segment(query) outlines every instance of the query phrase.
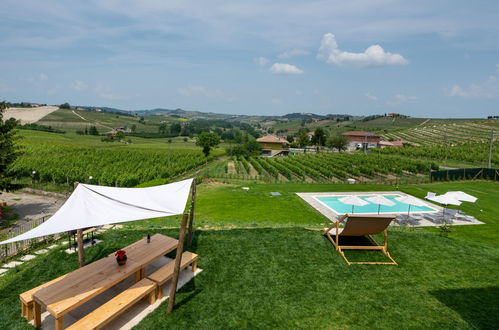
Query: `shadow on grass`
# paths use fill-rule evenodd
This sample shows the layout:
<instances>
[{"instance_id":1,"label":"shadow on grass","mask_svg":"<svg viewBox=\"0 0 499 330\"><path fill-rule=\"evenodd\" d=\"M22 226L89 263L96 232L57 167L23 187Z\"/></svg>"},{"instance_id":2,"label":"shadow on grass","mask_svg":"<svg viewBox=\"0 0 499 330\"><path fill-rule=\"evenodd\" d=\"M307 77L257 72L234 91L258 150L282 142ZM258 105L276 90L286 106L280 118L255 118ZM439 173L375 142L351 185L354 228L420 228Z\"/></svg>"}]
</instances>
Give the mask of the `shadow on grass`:
<instances>
[{"instance_id":1,"label":"shadow on grass","mask_svg":"<svg viewBox=\"0 0 499 330\"><path fill-rule=\"evenodd\" d=\"M495 329L499 324L499 287L486 287L484 288L475 288L455 289L430 291L429 293L435 297L441 302L459 314L463 320L469 323L472 327L480 329Z\"/></svg>"}]
</instances>

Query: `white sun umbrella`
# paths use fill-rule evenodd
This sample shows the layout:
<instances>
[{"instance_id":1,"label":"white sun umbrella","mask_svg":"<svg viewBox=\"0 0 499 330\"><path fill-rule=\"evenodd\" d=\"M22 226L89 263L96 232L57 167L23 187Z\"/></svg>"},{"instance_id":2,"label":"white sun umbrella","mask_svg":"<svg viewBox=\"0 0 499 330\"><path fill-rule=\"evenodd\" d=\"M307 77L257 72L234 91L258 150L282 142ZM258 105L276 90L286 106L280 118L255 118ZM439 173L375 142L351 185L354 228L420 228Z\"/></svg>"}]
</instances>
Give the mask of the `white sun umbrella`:
<instances>
[{"instance_id":1,"label":"white sun umbrella","mask_svg":"<svg viewBox=\"0 0 499 330\"><path fill-rule=\"evenodd\" d=\"M380 212L380 207L381 205L390 206L396 205L396 203L388 199L382 195L378 195L380 194L370 197L366 198L366 200L374 204L378 204L378 215Z\"/></svg>"},{"instance_id":2,"label":"white sun umbrella","mask_svg":"<svg viewBox=\"0 0 499 330\"><path fill-rule=\"evenodd\" d=\"M408 195L404 196L397 197L394 199L402 203L407 204L409 205L408 212L409 215L410 211L411 206L426 206L428 205L421 200L411 196L406 196Z\"/></svg>"},{"instance_id":3,"label":"white sun umbrella","mask_svg":"<svg viewBox=\"0 0 499 330\"><path fill-rule=\"evenodd\" d=\"M369 202L367 202L364 200L354 195L350 195L350 196L339 198L338 200L344 204L352 205L352 213L354 213L354 206L363 206L369 204Z\"/></svg>"},{"instance_id":4,"label":"white sun umbrella","mask_svg":"<svg viewBox=\"0 0 499 330\"><path fill-rule=\"evenodd\" d=\"M444 195L433 196L435 197L430 197L429 200L431 200L443 205L447 206L448 205L457 205L457 206L461 205L462 202L457 199L451 195L443 194ZM443 217L445 214L445 206L443 209Z\"/></svg>"},{"instance_id":5,"label":"white sun umbrella","mask_svg":"<svg viewBox=\"0 0 499 330\"><path fill-rule=\"evenodd\" d=\"M460 201L471 202L473 203L476 202L477 198L471 195L461 191L450 191L446 193L445 192L444 196L450 196Z\"/></svg>"}]
</instances>

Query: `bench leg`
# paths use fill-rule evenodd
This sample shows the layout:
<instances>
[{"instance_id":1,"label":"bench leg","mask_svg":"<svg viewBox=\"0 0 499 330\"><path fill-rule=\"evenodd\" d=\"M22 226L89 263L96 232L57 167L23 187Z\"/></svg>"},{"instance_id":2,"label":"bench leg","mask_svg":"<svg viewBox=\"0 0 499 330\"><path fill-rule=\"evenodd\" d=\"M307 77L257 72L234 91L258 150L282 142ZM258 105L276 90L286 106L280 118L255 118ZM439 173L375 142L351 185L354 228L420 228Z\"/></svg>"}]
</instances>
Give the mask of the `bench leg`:
<instances>
[{"instance_id":1,"label":"bench leg","mask_svg":"<svg viewBox=\"0 0 499 330\"><path fill-rule=\"evenodd\" d=\"M62 316L60 317L55 319L55 330L63 330L63 318Z\"/></svg>"},{"instance_id":2,"label":"bench leg","mask_svg":"<svg viewBox=\"0 0 499 330\"><path fill-rule=\"evenodd\" d=\"M25 317L26 319L27 317L27 307L21 300L21 316Z\"/></svg>"},{"instance_id":3,"label":"bench leg","mask_svg":"<svg viewBox=\"0 0 499 330\"><path fill-rule=\"evenodd\" d=\"M33 304L34 304L34 327L36 328L40 328L42 327L41 316L41 308L40 304L35 301Z\"/></svg>"},{"instance_id":4,"label":"bench leg","mask_svg":"<svg viewBox=\"0 0 499 330\"><path fill-rule=\"evenodd\" d=\"M26 317L28 321L29 321L33 320L34 316L34 303L32 302L26 306Z\"/></svg>"},{"instance_id":5,"label":"bench leg","mask_svg":"<svg viewBox=\"0 0 499 330\"><path fill-rule=\"evenodd\" d=\"M194 260L191 266L192 268L192 272L196 272L197 268L197 260L195 260L195 262Z\"/></svg>"},{"instance_id":6,"label":"bench leg","mask_svg":"<svg viewBox=\"0 0 499 330\"><path fill-rule=\"evenodd\" d=\"M157 288L158 289L157 294L157 298L158 300L162 298L163 297L162 286L163 285L158 285Z\"/></svg>"},{"instance_id":7,"label":"bench leg","mask_svg":"<svg viewBox=\"0 0 499 330\"><path fill-rule=\"evenodd\" d=\"M154 303L156 299L155 300L156 296L156 290L154 290L149 293L148 298L149 304L153 304Z\"/></svg>"}]
</instances>

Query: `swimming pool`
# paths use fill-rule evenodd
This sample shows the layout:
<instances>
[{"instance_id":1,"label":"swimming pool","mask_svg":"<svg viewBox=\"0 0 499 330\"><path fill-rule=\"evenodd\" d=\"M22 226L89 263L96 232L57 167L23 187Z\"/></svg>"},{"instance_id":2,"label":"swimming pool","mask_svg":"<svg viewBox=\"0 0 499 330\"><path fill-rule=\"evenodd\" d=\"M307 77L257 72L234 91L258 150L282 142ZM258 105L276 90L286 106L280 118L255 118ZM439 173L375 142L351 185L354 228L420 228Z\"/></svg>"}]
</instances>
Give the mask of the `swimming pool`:
<instances>
[{"instance_id":1,"label":"swimming pool","mask_svg":"<svg viewBox=\"0 0 499 330\"><path fill-rule=\"evenodd\" d=\"M323 196L313 196L313 198L328 208L336 214L343 214L347 213L352 214L377 214L379 209L379 214L394 214L407 213L409 209L409 205L395 200L396 197L407 196L400 194L392 194L384 193L368 194L362 193L364 194L354 194L356 196L366 201L365 198L372 197L375 195L380 195L397 204L390 206L381 205L370 203L363 206L354 206L352 213L352 205L342 203L339 199L344 197L354 195L352 194ZM418 206L410 205L410 213L431 213L438 212L438 210L430 206Z\"/></svg>"}]
</instances>

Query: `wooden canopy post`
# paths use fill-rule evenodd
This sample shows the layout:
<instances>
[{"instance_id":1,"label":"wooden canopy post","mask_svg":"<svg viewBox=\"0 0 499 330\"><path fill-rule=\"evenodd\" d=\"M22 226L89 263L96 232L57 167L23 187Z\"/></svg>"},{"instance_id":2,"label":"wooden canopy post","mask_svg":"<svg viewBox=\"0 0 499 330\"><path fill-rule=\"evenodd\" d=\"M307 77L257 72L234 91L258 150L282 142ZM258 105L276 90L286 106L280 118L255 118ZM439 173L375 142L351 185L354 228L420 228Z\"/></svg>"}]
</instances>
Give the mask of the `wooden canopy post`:
<instances>
[{"instance_id":1,"label":"wooden canopy post","mask_svg":"<svg viewBox=\"0 0 499 330\"><path fill-rule=\"evenodd\" d=\"M183 250L183 245L188 217L189 215L186 213L184 213L182 219L182 220L176 253L174 271L171 286L169 299L167 308L167 312L170 313L173 311L179 275Z\"/></svg>"},{"instance_id":2,"label":"wooden canopy post","mask_svg":"<svg viewBox=\"0 0 499 330\"><path fill-rule=\"evenodd\" d=\"M77 229L77 242L78 254L79 266L80 268L84 266L85 264L85 257L83 243L83 230L81 229ZM77 187L79 183L80 182L74 182L74 187L75 191Z\"/></svg>"},{"instance_id":3,"label":"wooden canopy post","mask_svg":"<svg viewBox=\"0 0 499 330\"><path fill-rule=\"evenodd\" d=\"M194 216L195 207L196 193L196 178L194 178L191 189L191 203L189 217L189 225L188 232L187 247L191 246L193 234L192 235Z\"/></svg>"}]
</instances>

